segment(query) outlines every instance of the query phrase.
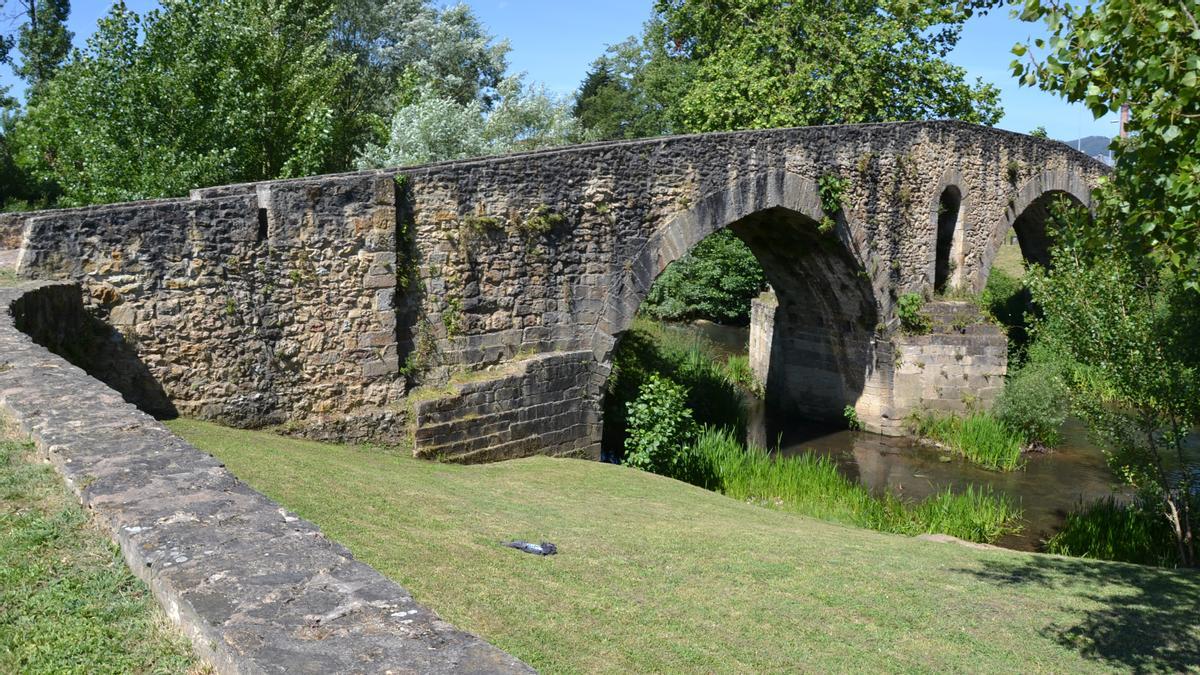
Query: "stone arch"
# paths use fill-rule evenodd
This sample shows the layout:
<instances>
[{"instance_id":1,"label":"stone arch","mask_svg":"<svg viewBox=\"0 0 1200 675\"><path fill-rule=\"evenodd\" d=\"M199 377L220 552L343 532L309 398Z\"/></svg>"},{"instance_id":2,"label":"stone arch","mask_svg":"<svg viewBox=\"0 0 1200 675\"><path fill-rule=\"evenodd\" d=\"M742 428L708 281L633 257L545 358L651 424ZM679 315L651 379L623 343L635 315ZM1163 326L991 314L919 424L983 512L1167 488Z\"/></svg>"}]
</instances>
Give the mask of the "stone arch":
<instances>
[{"instance_id":1,"label":"stone arch","mask_svg":"<svg viewBox=\"0 0 1200 675\"><path fill-rule=\"evenodd\" d=\"M845 406L854 405L868 427L886 405L865 394L878 376L875 354L875 334L882 317L880 292L873 283L861 256L864 233L839 213L833 232L821 232L819 224L824 217L815 181L786 171L769 171L736 182L699 200L693 207L671 218L648 239L609 291L606 312L597 333L595 349L601 388L609 373L611 355L617 340L628 328L656 278L704 238L727 227L753 250L777 296L766 384L768 403L785 406L815 420L842 420Z\"/></svg>"},{"instance_id":2,"label":"stone arch","mask_svg":"<svg viewBox=\"0 0 1200 675\"><path fill-rule=\"evenodd\" d=\"M1065 197L1086 208L1091 208L1091 194L1092 188L1084 177L1068 169L1048 169L1028 180L1010 201L1003 218L992 226L982 254L981 263L977 268L972 288L978 292L985 286L997 253L1010 229L1016 232L1023 256L1026 260L1045 265L1049 264L1049 241L1044 227L1049 213L1048 208L1056 199Z\"/></svg>"}]
</instances>

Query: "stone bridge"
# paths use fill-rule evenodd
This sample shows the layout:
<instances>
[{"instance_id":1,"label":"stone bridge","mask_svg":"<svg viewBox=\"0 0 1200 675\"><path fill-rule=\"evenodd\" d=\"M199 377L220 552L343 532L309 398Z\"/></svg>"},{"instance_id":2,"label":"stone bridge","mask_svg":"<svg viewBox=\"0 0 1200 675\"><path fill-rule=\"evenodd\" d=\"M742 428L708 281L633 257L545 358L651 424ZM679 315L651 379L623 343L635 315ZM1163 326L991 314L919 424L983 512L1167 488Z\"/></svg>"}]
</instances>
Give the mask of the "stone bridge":
<instances>
[{"instance_id":1,"label":"stone bridge","mask_svg":"<svg viewBox=\"0 0 1200 675\"><path fill-rule=\"evenodd\" d=\"M601 409L612 351L657 276L708 234L730 227L760 259L778 301L757 307L752 357L772 403L815 418L839 418L849 404L870 430L899 434L901 419L921 406L960 410L966 398L988 402L1001 388L1006 365L1003 333L984 325L909 336L898 330L897 298L952 287L980 290L1004 237L1014 227L1027 260L1046 261L1045 206L1058 195L1089 205L1091 189L1107 167L1057 142L955 122L921 122L722 133L587 145L471 161L195 190L186 198L24 214L0 225L21 232L20 275L31 278L76 280L91 314L105 324L65 351L131 401L156 414L184 414L242 426L274 426L313 437L410 444L417 455L475 462L542 453L596 457L602 440ZM140 362L133 370L93 356L99 348ZM839 177L845 188L822 204L819 186Z\"/></svg>"}]
</instances>

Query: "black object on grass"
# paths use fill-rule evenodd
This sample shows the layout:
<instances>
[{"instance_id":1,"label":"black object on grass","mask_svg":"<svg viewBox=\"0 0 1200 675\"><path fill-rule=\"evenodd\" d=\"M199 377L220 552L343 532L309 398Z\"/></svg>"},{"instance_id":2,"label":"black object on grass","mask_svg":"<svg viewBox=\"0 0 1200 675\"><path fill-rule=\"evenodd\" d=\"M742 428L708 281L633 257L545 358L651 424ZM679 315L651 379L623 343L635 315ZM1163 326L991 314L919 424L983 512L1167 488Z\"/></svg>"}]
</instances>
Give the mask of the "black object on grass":
<instances>
[{"instance_id":1,"label":"black object on grass","mask_svg":"<svg viewBox=\"0 0 1200 675\"><path fill-rule=\"evenodd\" d=\"M516 541L502 542L502 545L508 547L520 550L527 553L544 556L554 555L558 552L555 544L543 541L538 544L517 540Z\"/></svg>"}]
</instances>

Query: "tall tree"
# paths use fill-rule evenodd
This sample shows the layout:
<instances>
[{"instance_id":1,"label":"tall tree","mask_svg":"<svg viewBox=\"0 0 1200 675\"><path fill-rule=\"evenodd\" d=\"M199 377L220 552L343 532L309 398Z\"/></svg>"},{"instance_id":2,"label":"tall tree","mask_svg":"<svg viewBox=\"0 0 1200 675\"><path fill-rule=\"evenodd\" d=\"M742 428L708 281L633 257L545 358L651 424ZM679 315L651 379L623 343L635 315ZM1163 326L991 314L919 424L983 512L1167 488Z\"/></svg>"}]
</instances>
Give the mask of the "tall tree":
<instances>
[{"instance_id":1,"label":"tall tree","mask_svg":"<svg viewBox=\"0 0 1200 675\"><path fill-rule=\"evenodd\" d=\"M632 37L609 48L606 53L594 62L577 95L574 114L592 135L607 139L648 137L687 131L679 118L678 103L690 88L696 64L688 59L675 58L668 54L662 22L656 17L645 24L641 38Z\"/></svg>"},{"instance_id":2,"label":"tall tree","mask_svg":"<svg viewBox=\"0 0 1200 675\"><path fill-rule=\"evenodd\" d=\"M1026 85L1036 86L1087 106L1097 118L1130 104L1129 139L1115 144L1116 175L1099 193L1099 217L1111 225L1092 246L1099 247L1115 241L1178 272L1188 287L1200 291L1200 17L1200 4L1193 0L1112 0L1084 5L1030 0L1015 3L1021 19L1045 23L1050 38L1014 47L1013 73Z\"/></svg>"},{"instance_id":3,"label":"tall tree","mask_svg":"<svg viewBox=\"0 0 1200 675\"><path fill-rule=\"evenodd\" d=\"M34 92L41 88L55 73L67 57L70 49L73 33L65 28L70 12L70 0L19 0L27 20L18 31L16 45L22 59L14 68L14 72L28 83Z\"/></svg>"},{"instance_id":4,"label":"tall tree","mask_svg":"<svg viewBox=\"0 0 1200 675\"><path fill-rule=\"evenodd\" d=\"M331 12L322 0L164 0L162 7L141 18L118 1L82 50L73 56L30 104L27 117L17 125L21 162L40 179L56 181L63 191L63 204L83 204L176 195L196 186L309 174L340 167L334 161L338 130L349 126L339 96L351 63L348 57L334 55L330 48Z\"/></svg>"}]
</instances>

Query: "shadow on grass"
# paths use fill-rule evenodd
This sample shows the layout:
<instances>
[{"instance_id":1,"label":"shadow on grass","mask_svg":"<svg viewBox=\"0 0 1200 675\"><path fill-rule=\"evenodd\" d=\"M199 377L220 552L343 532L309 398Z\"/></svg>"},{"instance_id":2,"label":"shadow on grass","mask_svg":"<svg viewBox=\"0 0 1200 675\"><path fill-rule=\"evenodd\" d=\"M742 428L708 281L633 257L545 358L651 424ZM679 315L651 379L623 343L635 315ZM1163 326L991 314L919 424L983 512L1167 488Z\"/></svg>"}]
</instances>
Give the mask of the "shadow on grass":
<instances>
[{"instance_id":1,"label":"shadow on grass","mask_svg":"<svg viewBox=\"0 0 1200 675\"><path fill-rule=\"evenodd\" d=\"M1078 652L1086 658L1114 667L1141 672L1178 672L1200 669L1200 574L1190 570L1173 570L1039 556L1011 561L986 561L982 570L958 570L1001 586L1030 585L1053 591L1069 591L1102 606L1087 610L1063 609L1082 619L1074 625L1051 624L1041 631L1044 636Z\"/></svg>"}]
</instances>

